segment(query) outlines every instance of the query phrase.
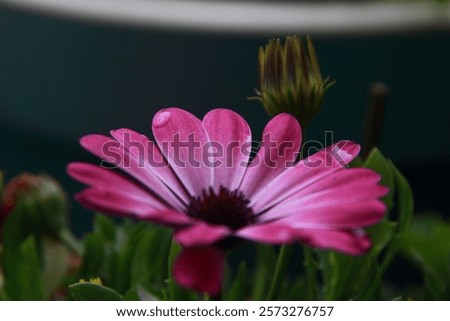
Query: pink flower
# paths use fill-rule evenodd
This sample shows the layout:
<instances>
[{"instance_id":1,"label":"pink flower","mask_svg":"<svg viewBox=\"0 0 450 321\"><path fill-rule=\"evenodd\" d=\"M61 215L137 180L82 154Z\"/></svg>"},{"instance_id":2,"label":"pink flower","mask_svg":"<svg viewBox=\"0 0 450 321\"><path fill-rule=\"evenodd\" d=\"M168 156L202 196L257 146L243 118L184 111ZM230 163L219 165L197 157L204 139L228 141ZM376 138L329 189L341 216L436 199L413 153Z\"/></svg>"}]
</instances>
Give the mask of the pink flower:
<instances>
[{"instance_id":1,"label":"pink flower","mask_svg":"<svg viewBox=\"0 0 450 321\"><path fill-rule=\"evenodd\" d=\"M90 152L118 168L121 172L84 163L71 163L68 168L69 175L90 186L75 196L77 200L90 209L156 222L174 228L174 238L184 247L174 266L174 277L180 285L211 294L217 294L221 289L223 262L228 245L234 240L242 239L271 244L281 244L299 241L314 247L335 250L354 255L362 254L370 248L370 241L362 229L380 221L385 211L385 204L378 199L387 193L387 188L379 185L380 176L371 170L362 168L349 168L345 166L359 154L360 146L350 141L341 141L295 163L301 144L301 128L296 119L288 114L281 114L273 118L265 127L261 145L254 157L250 157L251 131L245 120L233 111L225 109L213 109L201 120L184 110L176 108L168 108L159 111L153 118L152 129L156 144L147 137L128 129L113 130L110 137L99 135L89 135L81 138L81 145Z\"/></svg>"}]
</instances>

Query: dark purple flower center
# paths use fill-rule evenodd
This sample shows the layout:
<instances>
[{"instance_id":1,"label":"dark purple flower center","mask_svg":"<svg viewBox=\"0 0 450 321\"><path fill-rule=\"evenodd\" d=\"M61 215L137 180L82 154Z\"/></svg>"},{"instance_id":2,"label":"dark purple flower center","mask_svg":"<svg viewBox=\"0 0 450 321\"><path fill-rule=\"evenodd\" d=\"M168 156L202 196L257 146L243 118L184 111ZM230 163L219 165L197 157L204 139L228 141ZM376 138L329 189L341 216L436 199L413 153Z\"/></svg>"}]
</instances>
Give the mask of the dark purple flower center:
<instances>
[{"instance_id":1,"label":"dark purple flower center","mask_svg":"<svg viewBox=\"0 0 450 321\"><path fill-rule=\"evenodd\" d=\"M221 186L220 189L217 193L211 188L204 190L201 196L191 197L187 210L189 216L199 219L211 224L228 226L231 230L236 230L250 224L255 222L255 216L250 206L248 206L249 202L244 196L242 192L237 190L231 191Z\"/></svg>"}]
</instances>

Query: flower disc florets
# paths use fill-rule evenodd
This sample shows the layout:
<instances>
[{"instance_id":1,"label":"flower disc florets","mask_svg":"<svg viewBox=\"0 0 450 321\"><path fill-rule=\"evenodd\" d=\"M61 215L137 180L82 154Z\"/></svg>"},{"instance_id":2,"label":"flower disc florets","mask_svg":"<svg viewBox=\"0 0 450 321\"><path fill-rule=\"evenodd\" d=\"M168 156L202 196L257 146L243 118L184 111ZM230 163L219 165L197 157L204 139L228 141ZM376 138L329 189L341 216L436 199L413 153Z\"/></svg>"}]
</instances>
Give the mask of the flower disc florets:
<instances>
[{"instance_id":1,"label":"flower disc florets","mask_svg":"<svg viewBox=\"0 0 450 321\"><path fill-rule=\"evenodd\" d=\"M255 216L252 210L248 205L249 201L244 197L243 193L238 190L231 191L221 186L217 193L211 188L204 190L201 196L191 197L191 201L188 207L187 212L189 216L199 219L212 224L229 226L228 227L233 230L237 230L255 222Z\"/></svg>"}]
</instances>

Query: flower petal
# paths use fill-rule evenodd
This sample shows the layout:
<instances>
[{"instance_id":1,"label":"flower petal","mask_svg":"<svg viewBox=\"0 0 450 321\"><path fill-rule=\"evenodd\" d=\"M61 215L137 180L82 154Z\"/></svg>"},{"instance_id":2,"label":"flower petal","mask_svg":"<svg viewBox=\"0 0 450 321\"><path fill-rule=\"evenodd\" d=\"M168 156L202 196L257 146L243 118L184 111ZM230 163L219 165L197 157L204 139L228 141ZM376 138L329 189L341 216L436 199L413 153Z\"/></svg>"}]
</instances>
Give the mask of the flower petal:
<instances>
[{"instance_id":1,"label":"flower petal","mask_svg":"<svg viewBox=\"0 0 450 321\"><path fill-rule=\"evenodd\" d=\"M359 145L350 141L341 141L313 155L299 162L299 163L283 172L262 188L260 192L253 197L250 205L256 213L261 212L287 198L310 185L319 181L339 170L358 155L360 149Z\"/></svg>"},{"instance_id":2,"label":"flower petal","mask_svg":"<svg viewBox=\"0 0 450 321\"><path fill-rule=\"evenodd\" d=\"M295 241L299 241L314 247L325 249L333 249L347 254L356 255L364 254L370 248L371 244L370 239L360 230L346 230L324 229L302 229L294 228L288 225L277 222L269 223L250 226L238 231L237 235L250 240L264 243L275 244L288 244Z\"/></svg>"},{"instance_id":3,"label":"flower petal","mask_svg":"<svg viewBox=\"0 0 450 321\"><path fill-rule=\"evenodd\" d=\"M147 170L151 171L154 175L160 179L165 185L169 187L171 191L179 197L186 203L188 202L188 196L184 188L162 154L157 145L152 142L148 137L132 130L125 128L111 131L111 136L121 143L125 151L127 151L130 155L134 155L136 159L140 159L140 165Z\"/></svg>"},{"instance_id":4,"label":"flower petal","mask_svg":"<svg viewBox=\"0 0 450 321\"><path fill-rule=\"evenodd\" d=\"M361 231L357 230L344 231L340 230L330 230L296 229L296 237L303 242L313 247L316 247L324 249L330 249L352 255L361 255L367 252L371 246L371 242L368 236Z\"/></svg>"},{"instance_id":5,"label":"flower petal","mask_svg":"<svg viewBox=\"0 0 450 321\"><path fill-rule=\"evenodd\" d=\"M291 243L295 240L295 236L292 229L288 226L276 222L267 223L252 225L243 228L234 233L235 235L243 238L258 242L272 244L286 244Z\"/></svg>"},{"instance_id":6,"label":"flower petal","mask_svg":"<svg viewBox=\"0 0 450 321\"><path fill-rule=\"evenodd\" d=\"M80 141L81 145L87 150L104 161L114 165L130 175L150 189L169 205L174 207L177 210L181 211L184 205L160 179L155 176L153 172L143 167L144 160L138 158L124 149L123 145L117 141L105 136L95 134L84 136Z\"/></svg>"},{"instance_id":7,"label":"flower petal","mask_svg":"<svg viewBox=\"0 0 450 321\"><path fill-rule=\"evenodd\" d=\"M93 188L88 188L74 196L82 205L95 211L99 211L109 213L129 216L135 218L141 219L172 226L190 224L190 218L185 215L167 208L156 208L149 204L130 197L121 193Z\"/></svg>"},{"instance_id":8,"label":"flower petal","mask_svg":"<svg viewBox=\"0 0 450 321\"><path fill-rule=\"evenodd\" d=\"M369 220L365 223L361 222L365 227L372 220L376 221L380 219L385 211L385 207L382 203L378 201L378 198L387 194L388 188L376 184L382 179L379 174L371 170L363 168L356 168L352 169L342 168L333 174L315 182L287 198L271 208L260 217L260 221L265 221L294 216L305 223L304 218L310 224L309 216L318 223L328 222L327 218L331 218L336 225L341 218L343 224L352 219L351 215L354 214L354 224L364 217ZM364 204L368 204L366 208Z\"/></svg>"},{"instance_id":9,"label":"flower petal","mask_svg":"<svg viewBox=\"0 0 450 321\"><path fill-rule=\"evenodd\" d=\"M67 170L68 174L73 178L85 184L87 184L98 189L108 190L112 192L121 193L131 198L148 204L156 208L164 208L162 202L149 192L133 181L117 173L110 169L103 168L96 165L89 164L87 163L75 162L68 165Z\"/></svg>"},{"instance_id":10,"label":"flower petal","mask_svg":"<svg viewBox=\"0 0 450 321\"><path fill-rule=\"evenodd\" d=\"M203 119L203 125L208 133L211 142L211 146L216 153L212 155L214 166L214 188L217 192L221 186L225 187L231 190L237 189L241 182L248 164L250 154L251 142L251 131L246 121L239 115L231 110L223 109L214 109L205 115Z\"/></svg>"},{"instance_id":11,"label":"flower petal","mask_svg":"<svg viewBox=\"0 0 450 321\"><path fill-rule=\"evenodd\" d=\"M179 230L175 232L175 238L178 243L185 247L202 246L210 245L218 241L227 236L231 233L230 229L224 226L218 225L212 225L201 222L193 225Z\"/></svg>"},{"instance_id":12,"label":"flower petal","mask_svg":"<svg viewBox=\"0 0 450 321\"><path fill-rule=\"evenodd\" d=\"M207 133L200 120L190 113L178 108L167 108L161 110L154 116L152 124L153 133L160 149L165 156L172 168L191 196L201 195L202 190L209 188L213 183L213 167L209 166L205 160L203 152L204 148L209 148L209 138Z\"/></svg>"},{"instance_id":13,"label":"flower petal","mask_svg":"<svg viewBox=\"0 0 450 321\"><path fill-rule=\"evenodd\" d=\"M210 295L216 295L220 293L222 283L224 262L225 256L222 251L214 247L202 247L198 248L185 248L180 254L175 263L173 272L176 282L182 286L192 289L202 293L207 293Z\"/></svg>"},{"instance_id":14,"label":"flower petal","mask_svg":"<svg viewBox=\"0 0 450 321\"><path fill-rule=\"evenodd\" d=\"M271 119L264 129L261 146L257 154L248 167L241 184L240 188L249 199L261 189L281 173L293 165L300 150L301 142L301 127L297 120L292 116L288 114L280 114Z\"/></svg>"},{"instance_id":15,"label":"flower petal","mask_svg":"<svg viewBox=\"0 0 450 321\"><path fill-rule=\"evenodd\" d=\"M386 211L386 206L382 201L376 200L347 202L330 202L322 204L312 204L307 208L302 209L294 206L291 208L283 209L282 215L286 216L278 221L289 225L294 228L316 228L331 229L335 228L342 229L346 229L364 227L372 225L380 221L383 217ZM290 215L285 214L290 211Z\"/></svg>"}]
</instances>

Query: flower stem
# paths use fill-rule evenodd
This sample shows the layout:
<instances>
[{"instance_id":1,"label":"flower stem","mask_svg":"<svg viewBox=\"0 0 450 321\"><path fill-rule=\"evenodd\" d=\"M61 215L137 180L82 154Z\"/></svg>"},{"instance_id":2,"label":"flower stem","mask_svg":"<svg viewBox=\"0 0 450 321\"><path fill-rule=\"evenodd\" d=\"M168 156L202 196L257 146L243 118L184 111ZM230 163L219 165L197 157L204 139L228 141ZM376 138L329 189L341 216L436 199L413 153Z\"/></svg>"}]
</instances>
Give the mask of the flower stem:
<instances>
[{"instance_id":1,"label":"flower stem","mask_svg":"<svg viewBox=\"0 0 450 321\"><path fill-rule=\"evenodd\" d=\"M366 159L372 149L379 144L381 137L387 102L389 94L389 87L384 83L380 82L371 83L369 90L369 107L365 119L365 123L363 129L363 144L362 155Z\"/></svg>"},{"instance_id":2,"label":"flower stem","mask_svg":"<svg viewBox=\"0 0 450 321\"><path fill-rule=\"evenodd\" d=\"M306 273L307 283L307 299L310 300L316 300L317 298L317 273L316 264L314 258L313 250L309 247L307 246L303 246L304 252L304 265Z\"/></svg>"},{"instance_id":3,"label":"flower stem","mask_svg":"<svg viewBox=\"0 0 450 321\"><path fill-rule=\"evenodd\" d=\"M71 251L75 254L79 256L81 256L83 251L83 247L82 245L69 230L65 229L63 229L59 231L58 236L60 241Z\"/></svg>"},{"instance_id":4,"label":"flower stem","mask_svg":"<svg viewBox=\"0 0 450 321\"><path fill-rule=\"evenodd\" d=\"M277 299L279 295L281 289L283 278L285 274L289 260L290 255L292 251L292 245L285 244L281 246L276 265L274 274L267 299L267 300L272 301Z\"/></svg>"}]
</instances>

